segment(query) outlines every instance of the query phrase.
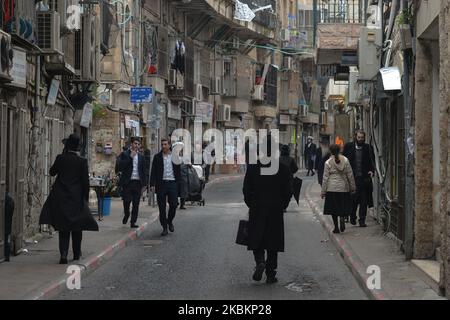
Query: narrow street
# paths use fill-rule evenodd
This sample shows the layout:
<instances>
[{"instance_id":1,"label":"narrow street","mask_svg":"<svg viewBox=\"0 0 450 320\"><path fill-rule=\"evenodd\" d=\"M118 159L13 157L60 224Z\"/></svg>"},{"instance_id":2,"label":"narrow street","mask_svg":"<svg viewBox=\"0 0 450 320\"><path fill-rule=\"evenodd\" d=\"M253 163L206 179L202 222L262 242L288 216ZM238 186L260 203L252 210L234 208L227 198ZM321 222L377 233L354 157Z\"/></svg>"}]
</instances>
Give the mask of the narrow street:
<instances>
[{"instance_id":1,"label":"narrow street","mask_svg":"<svg viewBox=\"0 0 450 320\"><path fill-rule=\"evenodd\" d=\"M81 290L65 291L55 298L64 300L79 299L97 300L134 299L219 299L231 300L266 299L272 300L333 299L367 299L320 224L315 217L302 196L299 207L293 200L285 216L285 253L279 254L278 271L278 284L266 285L265 278L259 283L253 282L252 277L254 263L252 253L245 248L234 243L239 220L246 217L247 210L242 198L242 179L212 185L205 190L206 207L188 205L187 210L177 210L177 215L174 221L175 231L166 237L160 237L161 229L158 222L153 223L139 239L116 255L113 259L85 278L81 279ZM304 179L302 194L311 182L316 183L316 177Z\"/></svg>"}]
</instances>

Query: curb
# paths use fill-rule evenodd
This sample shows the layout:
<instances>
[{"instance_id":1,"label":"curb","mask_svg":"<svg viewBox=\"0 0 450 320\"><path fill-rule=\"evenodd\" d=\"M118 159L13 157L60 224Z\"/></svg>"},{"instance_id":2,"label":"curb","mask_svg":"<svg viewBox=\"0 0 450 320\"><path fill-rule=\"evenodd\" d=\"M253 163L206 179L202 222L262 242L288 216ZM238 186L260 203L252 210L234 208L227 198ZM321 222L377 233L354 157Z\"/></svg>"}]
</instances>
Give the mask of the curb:
<instances>
[{"instance_id":1,"label":"curb","mask_svg":"<svg viewBox=\"0 0 450 320\"><path fill-rule=\"evenodd\" d=\"M131 231L113 244L109 246L98 254L88 257L87 260L74 264L68 264L67 267L71 265L76 265L80 267L80 276L87 276L114 257L118 253L132 242L138 239L147 228L159 218L158 208L151 208L151 211L155 211L151 216L148 221L142 224L138 229ZM43 300L51 298L64 291L67 290L67 281L70 275L66 274L46 285L42 288L37 290L32 293L25 296L24 300ZM244 176L242 175L235 175L233 176L221 177L211 180L205 187L211 184L214 184L226 181L234 181Z\"/></svg>"},{"instance_id":2,"label":"curb","mask_svg":"<svg viewBox=\"0 0 450 320\"><path fill-rule=\"evenodd\" d=\"M364 264L360 257L354 252L347 240L343 236L337 235L332 232L333 227L330 224L321 213L320 208L315 204L310 195L311 189L311 184L305 192L305 197L307 202L314 214L328 234L329 237L337 249L340 255L343 259L345 263L352 273L360 286L366 294L371 300L390 300L389 295L383 289L377 290L372 290L367 287L367 281L369 276L366 271L368 266Z\"/></svg>"},{"instance_id":3,"label":"curb","mask_svg":"<svg viewBox=\"0 0 450 320\"><path fill-rule=\"evenodd\" d=\"M139 228L130 232L98 254L93 256L89 256L86 261L81 261L81 263L73 264L78 266L81 268L80 273L81 276L86 276L93 272L114 257L119 252L127 246L133 241L139 238L144 231L153 223L158 219L158 212L154 212L147 222L143 223ZM53 297L67 289L67 281L70 275L67 274L50 283L43 288L38 290L33 293L26 296L23 300L44 300ZM67 264L68 268L71 264Z\"/></svg>"}]
</instances>

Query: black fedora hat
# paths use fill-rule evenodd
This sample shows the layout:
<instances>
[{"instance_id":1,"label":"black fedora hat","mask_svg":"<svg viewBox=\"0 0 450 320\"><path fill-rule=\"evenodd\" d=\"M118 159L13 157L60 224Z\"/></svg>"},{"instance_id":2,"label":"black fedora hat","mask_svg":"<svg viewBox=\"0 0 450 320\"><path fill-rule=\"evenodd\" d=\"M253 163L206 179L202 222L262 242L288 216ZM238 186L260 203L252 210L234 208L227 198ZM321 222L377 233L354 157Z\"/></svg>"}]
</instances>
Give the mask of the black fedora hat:
<instances>
[{"instance_id":1,"label":"black fedora hat","mask_svg":"<svg viewBox=\"0 0 450 320\"><path fill-rule=\"evenodd\" d=\"M79 151L80 149L80 139L78 135L74 133L67 137L69 138L63 139L64 146L65 144L66 149L74 151Z\"/></svg>"}]
</instances>

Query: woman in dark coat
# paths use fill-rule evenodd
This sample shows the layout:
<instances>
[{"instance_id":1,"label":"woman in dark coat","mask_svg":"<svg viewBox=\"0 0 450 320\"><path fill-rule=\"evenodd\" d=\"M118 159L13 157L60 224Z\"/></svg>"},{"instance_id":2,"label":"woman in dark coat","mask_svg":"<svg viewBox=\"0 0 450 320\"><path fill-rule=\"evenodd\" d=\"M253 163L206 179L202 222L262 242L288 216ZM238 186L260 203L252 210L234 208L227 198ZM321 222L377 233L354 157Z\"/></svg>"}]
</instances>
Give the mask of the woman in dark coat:
<instances>
[{"instance_id":1,"label":"woman in dark coat","mask_svg":"<svg viewBox=\"0 0 450 320\"><path fill-rule=\"evenodd\" d=\"M246 204L249 208L249 221L248 228L249 240L248 249L253 251L256 264L255 271L252 278L256 281L260 281L265 269L268 283L273 283L277 281L276 277L277 259L278 252L284 252L284 225L283 212L288 206L290 199L290 188L289 179L290 173L288 168L280 164L278 172L274 175L261 175L261 169L271 165L263 165L259 163L254 165L248 165L244 181L243 189L244 199ZM267 261L265 258L265 249L267 252Z\"/></svg>"},{"instance_id":2,"label":"woman in dark coat","mask_svg":"<svg viewBox=\"0 0 450 320\"><path fill-rule=\"evenodd\" d=\"M81 251L82 231L98 231L98 226L91 213L88 206L89 188L89 181L87 160L77 155L79 149L80 141L78 135L72 134L65 142L65 153L58 155L50 170L50 176L57 176L56 180L52 187L50 194L42 210L39 223L52 225L59 233L60 264L68 264L67 260L70 238L72 234L72 244L74 260L79 260L81 255Z\"/></svg>"}]
</instances>

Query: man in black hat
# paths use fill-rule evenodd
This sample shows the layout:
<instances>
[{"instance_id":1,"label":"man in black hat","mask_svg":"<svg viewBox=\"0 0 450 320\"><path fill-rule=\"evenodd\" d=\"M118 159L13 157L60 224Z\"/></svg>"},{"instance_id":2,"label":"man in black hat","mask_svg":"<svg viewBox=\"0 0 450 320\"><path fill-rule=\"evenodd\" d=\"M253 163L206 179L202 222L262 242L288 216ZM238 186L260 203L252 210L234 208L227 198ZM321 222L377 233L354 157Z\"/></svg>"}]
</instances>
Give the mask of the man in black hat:
<instances>
[{"instance_id":1,"label":"man in black hat","mask_svg":"<svg viewBox=\"0 0 450 320\"><path fill-rule=\"evenodd\" d=\"M129 149L120 154L118 164L118 168L121 173L119 185L122 189L122 195L124 210L123 224L127 224L130 214L130 206L133 202L133 206L131 214L131 228L138 228L137 222L139 206L140 201L143 189L147 186L148 180L148 170L144 156L139 153L140 147L141 145L140 138L135 137L131 139L131 145Z\"/></svg>"}]
</instances>

